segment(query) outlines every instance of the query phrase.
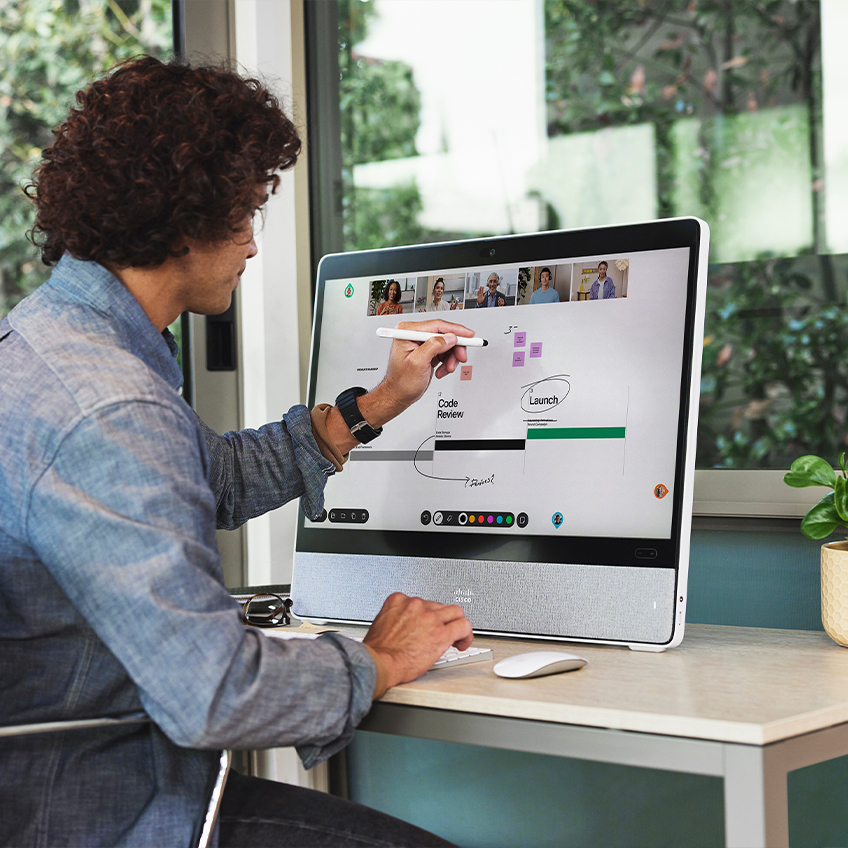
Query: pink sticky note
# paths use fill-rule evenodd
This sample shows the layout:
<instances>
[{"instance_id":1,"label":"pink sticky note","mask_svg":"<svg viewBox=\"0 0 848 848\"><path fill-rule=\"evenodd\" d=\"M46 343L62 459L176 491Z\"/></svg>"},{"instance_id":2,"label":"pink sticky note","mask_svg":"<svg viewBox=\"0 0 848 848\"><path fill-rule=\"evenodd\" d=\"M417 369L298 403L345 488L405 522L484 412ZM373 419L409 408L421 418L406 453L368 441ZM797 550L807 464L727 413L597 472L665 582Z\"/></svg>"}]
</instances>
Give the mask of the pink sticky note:
<instances>
[{"instance_id":1,"label":"pink sticky note","mask_svg":"<svg viewBox=\"0 0 848 848\"><path fill-rule=\"evenodd\" d=\"M514 336L514 347L524 347L526 343L526 332L517 332Z\"/></svg>"},{"instance_id":2,"label":"pink sticky note","mask_svg":"<svg viewBox=\"0 0 848 848\"><path fill-rule=\"evenodd\" d=\"M464 381L468 380L469 382L472 378L472 365L462 365L461 368L461 373L460 380Z\"/></svg>"},{"instance_id":3,"label":"pink sticky note","mask_svg":"<svg viewBox=\"0 0 848 848\"><path fill-rule=\"evenodd\" d=\"M522 352L513 352L513 358L512 363L513 367L523 367L525 360L525 354L522 350Z\"/></svg>"},{"instance_id":4,"label":"pink sticky note","mask_svg":"<svg viewBox=\"0 0 848 848\"><path fill-rule=\"evenodd\" d=\"M530 358L541 358L542 354L542 345L541 341L536 343L531 343L530 348Z\"/></svg>"}]
</instances>

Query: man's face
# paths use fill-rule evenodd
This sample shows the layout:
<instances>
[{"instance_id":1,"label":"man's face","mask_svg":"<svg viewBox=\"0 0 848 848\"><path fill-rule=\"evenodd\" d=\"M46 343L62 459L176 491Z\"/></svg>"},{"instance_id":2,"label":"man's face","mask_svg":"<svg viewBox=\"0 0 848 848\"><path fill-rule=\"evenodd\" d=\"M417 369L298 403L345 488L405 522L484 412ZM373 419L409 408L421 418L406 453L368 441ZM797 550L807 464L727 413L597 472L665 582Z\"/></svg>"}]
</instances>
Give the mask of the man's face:
<instances>
[{"instance_id":1,"label":"man's face","mask_svg":"<svg viewBox=\"0 0 848 848\"><path fill-rule=\"evenodd\" d=\"M254 214L245 217L239 229L227 239L219 242L208 242L193 240L185 240L190 252L178 262L179 274L179 294L184 304L184 310L205 315L220 314L228 309L234 292L246 267L246 261L258 253L254 237ZM257 210L267 199L264 189L257 197Z\"/></svg>"},{"instance_id":2,"label":"man's face","mask_svg":"<svg viewBox=\"0 0 848 848\"><path fill-rule=\"evenodd\" d=\"M186 257L185 273L183 277L183 291L187 311L205 315L220 314L229 308L233 294L246 267L246 261L258 253L254 238L251 223L245 222L244 226L227 241L213 243L194 241L189 244L190 252Z\"/></svg>"},{"instance_id":3,"label":"man's face","mask_svg":"<svg viewBox=\"0 0 848 848\"><path fill-rule=\"evenodd\" d=\"M498 282L498 278L494 275L489 278L487 283L488 289L490 295L494 295L497 290Z\"/></svg>"},{"instance_id":4,"label":"man's face","mask_svg":"<svg viewBox=\"0 0 848 848\"><path fill-rule=\"evenodd\" d=\"M549 284L550 280L550 273L546 271L542 271L540 275L540 280L542 288L547 288Z\"/></svg>"}]
</instances>

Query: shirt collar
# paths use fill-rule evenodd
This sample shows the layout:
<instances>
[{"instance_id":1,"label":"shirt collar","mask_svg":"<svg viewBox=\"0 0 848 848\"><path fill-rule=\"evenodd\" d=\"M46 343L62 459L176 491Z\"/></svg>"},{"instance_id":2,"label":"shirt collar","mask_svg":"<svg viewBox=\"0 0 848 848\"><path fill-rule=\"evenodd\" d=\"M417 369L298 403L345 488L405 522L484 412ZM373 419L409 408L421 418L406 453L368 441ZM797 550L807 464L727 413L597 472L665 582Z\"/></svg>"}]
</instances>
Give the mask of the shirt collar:
<instances>
[{"instance_id":1,"label":"shirt collar","mask_svg":"<svg viewBox=\"0 0 848 848\"><path fill-rule=\"evenodd\" d=\"M137 300L116 276L96 262L76 259L66 253L60 260L47 284L53 286L71 300L87 305L109 317L124 347L143 361L177 391L183 385L183 374L176 360L178 349L175 339L168 329L160 333L150 320Z\"/></svg>"}]
</instances>

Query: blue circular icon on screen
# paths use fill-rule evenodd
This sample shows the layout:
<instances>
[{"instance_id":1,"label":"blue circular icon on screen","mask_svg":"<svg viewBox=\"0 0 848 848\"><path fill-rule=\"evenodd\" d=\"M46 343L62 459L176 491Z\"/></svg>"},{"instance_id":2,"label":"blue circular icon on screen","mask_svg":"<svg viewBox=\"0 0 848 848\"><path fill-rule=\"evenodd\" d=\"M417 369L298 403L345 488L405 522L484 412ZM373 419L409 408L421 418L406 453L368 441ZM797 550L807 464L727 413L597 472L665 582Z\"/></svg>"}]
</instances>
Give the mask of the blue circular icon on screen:
<instances>
[{"instance_id":1,"label":"blue circular icon on screen","mask_svg":"<svg viewBox=\"0 0 848 848\"><path fill-rule=\"evenodd\" d=\"M564 519L562 513L556 512L552 517L552 523L557 530L562 524Z\"/></svg>"}]
</instances>

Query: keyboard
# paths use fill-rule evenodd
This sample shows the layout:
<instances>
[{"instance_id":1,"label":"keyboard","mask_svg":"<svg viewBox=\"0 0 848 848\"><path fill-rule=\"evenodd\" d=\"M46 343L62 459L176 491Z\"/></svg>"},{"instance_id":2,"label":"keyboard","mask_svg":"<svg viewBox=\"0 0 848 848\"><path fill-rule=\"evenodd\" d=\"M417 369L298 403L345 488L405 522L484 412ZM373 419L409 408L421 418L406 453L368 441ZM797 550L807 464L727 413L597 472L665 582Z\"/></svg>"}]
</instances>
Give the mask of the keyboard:
<instances>
[{"instance_id":1,"label":"keyboard","mask_svg":"<svg viewBox=\"0 0 848 848\"><path fill-rule=\"evenodd\" d=\"M463 651L451 646L431 667L430 670L450 668L467 663L486 661L493 659L493 651L488 648L481 648L473 646ZM360 642L364 639L365 632L363 628L338 630L334 627L323 630L308 624L309 629L306 633L300 628L295 630L283 627L262 629L262 633L267 636L285 639L314 639L323 632L338 632L342 635Z\"/></svg>"},{"instance_id":2,"label":"keyboard","mask_svg":"<svg viewBox=\"0 0 848 848\"><path fill-rule=\"evenodd\" d=\"M492 649L486 648L480 648L473 646L463 651L461 651L454 647L448 648L443 655L436 660L429 670L433 670L456 667L462 664L492 660L494 658ZM353 635L346 633L349 637L361 642L364 637L360 634Z\"/></svg>"},{"instance_id":3,"label":"keyboard","mask_svg":"<svg viewBox=\"0 0 848 848\"><path fill-rule=\"evenodd\" d=\"M463 664L491 660L493 659L493 650L486 648L480 648L472 646L464 651L460 651L454 647L449 648L433 665L430 670L456 667Z\"/></svg>"}]
</instances>

